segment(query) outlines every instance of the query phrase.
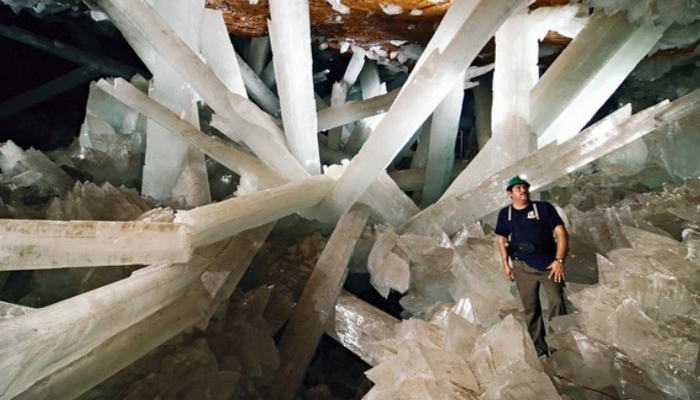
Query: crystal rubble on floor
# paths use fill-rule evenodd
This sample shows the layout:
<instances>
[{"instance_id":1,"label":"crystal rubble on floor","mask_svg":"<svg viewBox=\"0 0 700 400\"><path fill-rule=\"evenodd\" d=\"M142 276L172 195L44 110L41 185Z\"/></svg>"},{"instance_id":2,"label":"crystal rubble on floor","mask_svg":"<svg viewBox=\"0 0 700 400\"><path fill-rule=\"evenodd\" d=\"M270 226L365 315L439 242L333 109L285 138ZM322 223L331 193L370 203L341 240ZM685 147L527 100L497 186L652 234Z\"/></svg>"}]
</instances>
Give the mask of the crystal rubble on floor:
<instances>
[{"instance_id":1,"label":"crystal rubble on floor","mask_svg":"<svg viewBox=\"0 0 700 400\"><path fill-rule=\"evenodd\" d=\"M394 354L385 358L383 362L366 373L376 386L363 398L368 400L398 398L412 398L415 394L406 390L427 390L428 398L451 399L474 399L478 398L497 399L533 399L537 398L560 399L537 357L534 347L525 329L510 315L483 334L476 334L476 328L456 314L450 313L446 326L413 319L403 321L396 330ZM460 346L455 346L455 337L461 337ZM452 351L446 349L448 342L452 343Z\"/></svg>"},{"instance_id":2,"label":"crystal rubble on floor","mask_svg":"<svg viewBox=\"0 0 700 400\"><path fill-rule=\"evenodd\" d=\"M396 246L397 236L394 228L389 224L378 237L368 256L367 265L367 271L370 275L370 282L380 295L386 299L392 289L404 294L409 287L410 275L408 262L391 250Z\"/></svg>"},{"instance_id":3,"label":"crystal rubble on floor","mask_svg":"<svg viewBox=\"0 0 700 400\"><path fill-rule=\"evenodd\" d=\"M183 296L146 318L110 337L86 355L35 384L16 398L23 399L50 397L54 399L73 399L103 381L103 385L97 386L95 391L104 394L101 389L111 387L108 393L119 393L116 397L125 398L125 392L133 395L143 391L164 393L191 393L188 398L195 398L208 389L228 393L242 389L238 381L247 379L240 369L242 363L217 361L209 347L213 339L196 339L188 343L180 343L176 340L152 352L157 347L194 325L205 327L221 302L226 301L270 231L272 224L236 235L229 241L210 247L207 255L209 262L208 268ZM116 373L125 367L124 374L142 375L144 369L149 373L142 384L134 384L127 388L123 387L122 375ZM266 342L259 337L253 341L258 352L266 346L274 348L270 340ZM237 318L233 321L252 321L252 318ZM265 360L261 351L254 360ZM150 355L129 367L136 360L149 353ZM216 275L216 284L212 285L211 275ZM90 397L95 392L89 392L84 396ZM93 361L97 358L102 361L97 364Z\"/></svg>"},{"instance_id":4,"label":"crystal rubble on floor","mask_svg":"<svg viewBox=\"0 0 700 400\"><path fill-rule=\"evenodd\" d=\"M268 21L277 85L277 90L280 100L284 129L291 152L308 172L313 175L321 172L317 135L317 121L312 74L311 39L309 18L309 3L304 0L271 0L270 5L271 20Z\"/></svg>"},{"instance_id":5,"label":"crystal rubble on floor","mask_svg":"<svg viewBox=\"0 0 700 400\"><path fill-rule=\"evenodd\" d=\"M571 223L572 232L580 235L588 241L595 244L598 252L604 255L615 247L629 246L616 225L621 223L680 240L683 229L700 224L696 197L700 191L696 187L698 178L687 178L683 186L664 185L664 190L650 193L640 193L636 190L627 189L628 185L624 184L598 206L585 208L585 213L576 209L572 196L570 205L565 208ZM581 183L571 185L566 189L575 194L579 193L581 185L588 190L581 191L586 196L591 196L600 191L589 190L590 179L608 188L617 189L621 184L591 175L578 178ZM617 202L612 208L607 208L618 198L627 194L627 198ZM557 196L562 201L558 204L565 204L566 196Z\"/></svg>"},{"instance_id":6,"label":"crystal rubble on floor","mask_svg":"<svg viewBox=\"0 0 700 400\"><path fill-rule=\"evenodd\" d=\"M61 195L69 191L73 187L74 181L69 175L49 159L41 152L32 148L25 152L12 141L6 141L0 148L0 168L4 175L5 180L9 180L15 188L28 188L37 198Z\"/></svg>"},{"instance_id":7,"label":"crystal rubble on floor","mask_svg":"<svg viewBox=\"0 0 700 400\"><path fill-rule=\"evenodd\" d=\"M455 32L448 44L440 49L430 53L425 63L414 71L389 111L378 125L375 132L368 140L338 181L322 208L328 215L337 216L346 211L362 194L377 176L383 171L423 122L450 90L456 80L475 58L477 53L520 2L515 0L500 0L479 3L475 7L474 12L465 17L465 21L457 21L457 27L449 27ZM465 35L469 35L469 40L463 40ZM465 47L464 43L471 44Z\"/></svg>"},{"instance_id":8,"label":"crystal rubble on floor","mask_svg":"<svg viewBox=\"0 0 700 400\"><path fill-rule=\"evenodd\" d=\"M609 17L598 11L591 18L586 26L557 59L542 77L532 90L531 96L531 128L539 137L539 148L553 140L565 140L578 133L628 75L637 64L652 48L662 35L667 26L637 26L628 22L626 14L622 13Z\"/></svg>"},{"instance_id":9,"label":"crystal rubble on floor","mask_svg":"<svg viewBox=\"0 0 700 400\"><path fill-rule=\"evenodd\" d=\"M348 264L356 243L364 229L371 210L366 205L358 204L342 217L326 245L313 271L277 345L280 355L280 365L272 385L271 397L283 400L292 398L298 390L321 338L330 313L336 302L348 273Z\"/></svg>"},{"instance_id":10,"label":"crystal rubble on floor","mask_svg":"<svg viewBox=\"0 0 700 400\"><path fill-rule=\"evenodd\" d=\"M143 160L146 143L146 119L136 111L120 103L96 88L95 83L91 83L86 109L86 116L79 133L79 144L74 142L66 153L59 150L52 152L53 158L58 165L65 165L81 172L83 176L98 184L108 181L116 185L124 184L130 187L140 187L143 171ZM131 82L141 93L148 92L148 82L142 77L138 75L132 78Z\"/></svg>"},{"instance_id":11,"label":"crystal rubble on floor","mask_svg":"<svg viewBox=\"0 0 700 400\"><path fill-rule=\"evenodd\" d=\"M77 182L71 191L62 198L52 198L46 208L46 220L62 220L66 221L75 220L133 221L146 212L154 208L153 204L140 196L135 190L122 187L116 188L107 182L99 186L91 182Z\"/></svg>"},{"instance_id":12,"label":"crystal rubble on floor","mask_svg":"<svg viewBox=\"0 0 700 400\"><path fill-rule=\"evenodd\" d=\"M552 320L552 327L556 333L550 337L550 344L559 349L552 357L553 366L568 383L596 388L612 387L622 397L673 399L691 399L700 395L700 385L697 380L699 339L696 328L700 322L700 299L698 265L682 257L687 251L684 245L662 236L629 228L623 228L634 249L616 249L610 252L607 258L599 256L600 283L568 296L580 313ZM564 394L573 391L572 386L561 380L559 384ZM693 276L680 280L674 274L693 270Z\"/></svg>"}]
</instances>

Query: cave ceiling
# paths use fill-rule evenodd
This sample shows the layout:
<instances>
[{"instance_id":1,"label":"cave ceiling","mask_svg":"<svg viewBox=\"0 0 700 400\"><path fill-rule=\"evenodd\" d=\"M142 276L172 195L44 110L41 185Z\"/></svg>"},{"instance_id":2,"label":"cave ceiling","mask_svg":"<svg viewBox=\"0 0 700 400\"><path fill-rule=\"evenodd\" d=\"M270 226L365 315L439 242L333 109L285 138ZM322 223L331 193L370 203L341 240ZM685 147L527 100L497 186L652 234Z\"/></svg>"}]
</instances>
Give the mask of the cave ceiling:
<instances>
[{"instance_id":1,"label":"cave ceiling","mask_svg":"<svg viewBox=\"0 0 700 400\"><path fill-rule=\"evenodd\" d=\"M451 0L403 0L394 2L403 10L398 14L387 14L389 2L377 0L343 0L341 5L348 8L342 12L325 0L309 0L311 30L316 42L325 42L330 48L339 49L345 43L369 49L378 47L387 51L395 50L396 46L392 41L403 41L423 45L427 44L441 19L449 8ZM237 35L255 37L267 35L267 21L270 17L268 0L260 0L256 2L248 0L206 0L207 7L221 10L230 33ZM550 32L542 43L566 45L571 40L555 32ZM531 9L542 7L570 4L570 0L537 0L531 5ZM484 48L484 55L493 54L493 40Z\"/></svg>"}]
</instances>

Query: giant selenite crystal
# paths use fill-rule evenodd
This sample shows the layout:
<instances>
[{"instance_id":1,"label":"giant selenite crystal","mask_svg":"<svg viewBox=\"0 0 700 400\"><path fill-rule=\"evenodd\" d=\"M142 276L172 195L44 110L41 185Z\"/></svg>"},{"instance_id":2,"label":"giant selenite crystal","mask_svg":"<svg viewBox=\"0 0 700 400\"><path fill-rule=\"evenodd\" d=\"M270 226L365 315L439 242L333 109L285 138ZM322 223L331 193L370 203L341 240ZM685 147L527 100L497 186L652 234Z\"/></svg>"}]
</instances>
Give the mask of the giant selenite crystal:
<instances>
[{"instance_id":1,"label":"giant selenite crystal","mask_svg":"<svg viewBox=\"0 0 700 400\"><path fill-rule=\"evenodd\" d=\"M270 37L274 55L273 59L285 131L291 152L311 175L320 173L320 163L316 133L316 114L313 87L309 13L309 3L304 0L272 0L270 3L271 19L269 23Z\"/></svg>"}]
</instances>

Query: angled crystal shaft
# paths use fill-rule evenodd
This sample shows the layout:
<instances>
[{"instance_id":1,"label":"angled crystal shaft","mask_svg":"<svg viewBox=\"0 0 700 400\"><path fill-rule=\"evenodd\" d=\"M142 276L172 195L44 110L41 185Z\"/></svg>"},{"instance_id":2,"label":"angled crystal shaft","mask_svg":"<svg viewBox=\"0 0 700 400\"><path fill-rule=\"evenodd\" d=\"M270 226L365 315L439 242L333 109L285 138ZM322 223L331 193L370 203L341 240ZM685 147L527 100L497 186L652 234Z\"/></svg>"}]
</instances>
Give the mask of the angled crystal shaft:
<instances>
[{"instance_id":1,"label":"angled crystal shaft","mask_svg":"<svg viewBox=\"0 0 700 400\"><path fill-rule=\"evenodd\" d=\"M517 174L528 176L533 191L568 173L572 172L592 161L664 125L654 118L657 113L674 108L666 101L637 113L620 124L610 123L605 119L571 139L560 144L551 143L492 176L470 190L458 195L452 195L441 200L414 217L400 228L400 232L411 232L422 233L427 231L431 225L436 224L449 234L454 233L462 227L506 205L509 199L504 192L504 181Z\"/></svg>"},{"instance_id":2,"label":"angled crystal shaft","mask_svg":"<svg viewBox=\"0 0 700 400\"><path fill-rule=\"evenodd\" d=\"M393 159L453 86L455 82L498 28L522 2L517 0L498 0L496 1L481 1L474 10L455 32L448 44L441 51L437 49L431 53L422 66L414 71L390 109L378 125L375 131L336 183L331 194L324 202L323 206L335 215L340 215L348 210L378 175Z\"/></svg>"},{"instance_id":3,"label":"angled crystal shaft","mask_svg":"<svg viewBox=\"0 0 700 400\"><path fill-rule=\"evenodd\" d=\"M296 212L302 211L319 203L329 191L334 181L330 176L320 175L251 194L233 198L187 211L181 211L176 214L176 221L190 225L194 231L194 240L195 246L210 244L234 235L242 231L259 226Z\"/></svg>"},{"instance_id":4,"label":"angled crystal shaft","mask_svg":"<svg viewBox=\"0 0 700 400\"><path fill-rule=\"evenodd\" d=\"M317 118L315 102L312 64L309 4L307 0L270 0L271 19L268 23L273 54L273 60L277 83L277 92L280 98L283 124L291 152L310 174L317 174L321 173L317 133Z\"/></svg>"},{"instance_id":5,"label":"angled crystal shaft","mask_svg":"<svg viewBox=\"0 0 700 400\"><path fill-rule=\"evenodd\" d=\"M200 321L206 323L220 303L228 298L243 275L252 259L264 242L274 224L269 224L239 234L231 239L222 251L212 258L208 267L183 296L158 311L108 338L82 357L38 381L14 399L21 400L48 398L56 400L68 400L76 398L83 393L116 373L176 335ZM207 275L217 275L217 286L207 283ZM141 298L135 297L127 301L138 302Z\"/></svg>"},{"instance_id":6,"label":"angled crystal shaft","mask_svg":"<svg viewBox=\"0 0 700 400\"><path fill-rule=\"evenodd\" d=\"M312 273L278 344L281 359L279 368L272 385L273 391L272 398L287 400L293 398L301 383L324 331L325 325L341 291L347 275L347 266L356 243L363 231L369 216L370 208L359 203L341 218L323 251Z\"/></svg>"},{"instance_id":7,"label":"angled crystal shaft","mask_svg":"<svg viewBox=\"0 0 700 400\"><path fill-rule=\"evenodd\" d=\"M172 223L96 221L0 220L0 270L48 269L70 267L84 267L187 262L192 256L192 231L187 225Z\"/></svg>"},{"instance_id":8,"label":"angled crystal shaft","mask_svg":"<svg viewBox=\"0 0 700 400\"><path fill-rule=\"evenodd\" d=\"M164 127L171 133L178 136L228 168L242 176L251 175L261 182L261 186L266 188L285 183L282 178L259 160L236 144L211 136L207 135L189 123L182 120L173 112L147 96L122 79L116 79L113 86L106 81L98 82L97 87Z\"/></svg>"},{"instance_id":9,"label":"angled crystal shaft","mask_svg":"<svg viewBox=\"0 0 700 400\"><path fill-rule=\"evenodd\" d=\"M619 13L609 17L598 11L589 21L587 25L549 68L532 90L531 96L531 126L538 139L540 147L554 140L565 140L579 132L628 75L637 64L652 48L667 28L661 27L630 24L625 13Z\"/></svg>"},{"instance_id":10,"label":"angled crystal shaft","mask_svg":"<svg viewBox=\"0 0 700 400\"><path fill-rule=\"evenodd\" d=\"M0 397L12 398L40 380L79 359L109 338L166 306L184 294L196 278L207 268L206 260L196 256L192 261L186 264L162 265L151 266L136 272L128 278L21 316L0 323L0 334L5 344L0 350L0 365L4 378L0 382Z\"/></svg>"}]
</instances>

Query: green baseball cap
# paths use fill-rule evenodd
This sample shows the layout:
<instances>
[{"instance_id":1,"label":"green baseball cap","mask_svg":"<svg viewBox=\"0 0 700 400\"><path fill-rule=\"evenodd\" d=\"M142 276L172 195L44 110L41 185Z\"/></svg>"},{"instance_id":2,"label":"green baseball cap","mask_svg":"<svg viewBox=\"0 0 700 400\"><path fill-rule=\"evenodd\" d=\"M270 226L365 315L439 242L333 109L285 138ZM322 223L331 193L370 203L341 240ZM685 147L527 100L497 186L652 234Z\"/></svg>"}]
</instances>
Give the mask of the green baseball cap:
<instances>
[{"instance_id":1,"label":"green baseball cap","mask_svg":"<svg viewBox=\"0 0 700 400\"><path fill-rule=\"evenodd\" d=\"M530 187L530 183L523 179L518 175L516 175L508 180L506 189L507 191L511 191L513 186L521 184L525 185L528 189Z\"/></svg>"}]
</instances>

